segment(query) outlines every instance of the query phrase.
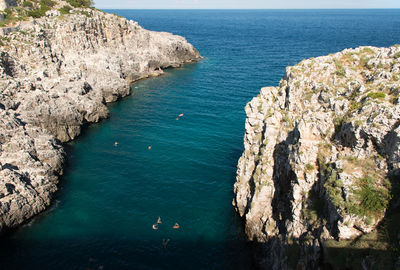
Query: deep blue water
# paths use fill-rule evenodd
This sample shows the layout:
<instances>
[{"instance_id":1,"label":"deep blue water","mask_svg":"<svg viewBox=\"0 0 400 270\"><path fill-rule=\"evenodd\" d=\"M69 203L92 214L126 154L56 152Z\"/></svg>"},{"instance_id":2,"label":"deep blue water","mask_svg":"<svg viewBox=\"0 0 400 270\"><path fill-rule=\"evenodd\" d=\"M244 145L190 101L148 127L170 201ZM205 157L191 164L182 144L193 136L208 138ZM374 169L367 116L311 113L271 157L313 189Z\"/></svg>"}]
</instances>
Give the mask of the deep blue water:
<instances>
[{"instance_id":1,"label":"deep blue water","mask_svg":"<svg viewBox=\"0 0 400 270\"><path fill-rule=\"evenodd\" d=\"M237 160L241 154L245 115L243 108L262 86L277 85L286 67L306 58L332 53L343 49L362 45L389 46L400 42L400 10L274 10L201 10L112 10L118 14L138 22L145 28L158 31L166 31L185 36L206 58L200 62L169 71L165 76L141 81L132 86L133 95L111 106L111 119L89 127L81 138L67 146L69 161L54 205L50 210L1 240L0 249L0 269L251 269L251 251L243 236L243 227L231 205ZM163 222L156 232L151 226L160 215ZM161 248L163 239L171 239L166 249ZM176 221L182 226L178 231L171 228ZM181 113L185 114L179 121L175 118Z\"/></svg>"}]
</instances>

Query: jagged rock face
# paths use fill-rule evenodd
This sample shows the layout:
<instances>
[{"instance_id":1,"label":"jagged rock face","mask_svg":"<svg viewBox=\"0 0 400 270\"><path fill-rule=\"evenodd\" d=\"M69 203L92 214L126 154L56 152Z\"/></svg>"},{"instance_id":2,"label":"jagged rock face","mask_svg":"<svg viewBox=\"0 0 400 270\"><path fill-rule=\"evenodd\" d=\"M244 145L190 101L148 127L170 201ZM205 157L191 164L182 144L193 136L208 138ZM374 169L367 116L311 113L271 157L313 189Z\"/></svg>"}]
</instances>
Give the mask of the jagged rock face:
<instances>
[{"instance_id":1,"label":"jagged rock face","mask_svg":"<svg viewBox=\"0 0 400 270\"><path fill-rule=\"evenodd\" d=\"M318 260L321 246L326 239L353 239L374 229L383 218L388 204L390 184L386 176L399 174L400 162L399 140L400 136L399 122L400 118L400 47L388 48L361 47L322 57L306 60L293 67L288 67L278 87L266 87L246 107L246 132L244 138L244 152L238 163L234 205L239 214L245 218L246 233L251 240L264 243L270 252L264 254L263 260L272 268L279 269L288 267L285 260L284 246L294 242L302 247L303 261L298 262L300 267L313 268L312 264Z\"/></svg>"},{"instance_id":2,"label":"jagged rock face","mask_svg":"<svg viewBox=\"0 0 400 270\"><path fill-rule=\"evenodd\" d=\"M51 196L57 189L58 176L62 173L64 153L60 143L72 140L80 134L82 125L108 117L107 102L113 102L130 93L130 83L139 79L162 74L157 68L176 67L184 63L194 61L200 58L198 51L182 37L166 33L153 32L143 29L135 22L113 15L90 9L75 9L73 14L60 16L58 11L47 12L48 17L21 23L20 31L9 34L0 52L0 119L0 230L15 226L46 208L50 202Z\"/></svg>"},{"instance_id":3,"label":"jagged rock face","mask_svg":"<svg viewBox=\"0 0 400 270\"><path fill-rule=\"evenodd\" d=\"M57 190L58 176L62 174L62 163L64 159L64 152L59 141L49 134L37 127L23 122L19 119L17 114L11 110L0 110L0 217L0 231L5 227L12 227L21 223L36 214L44 210L50 203L51 194Z\"/></svg>"}]
</instances>

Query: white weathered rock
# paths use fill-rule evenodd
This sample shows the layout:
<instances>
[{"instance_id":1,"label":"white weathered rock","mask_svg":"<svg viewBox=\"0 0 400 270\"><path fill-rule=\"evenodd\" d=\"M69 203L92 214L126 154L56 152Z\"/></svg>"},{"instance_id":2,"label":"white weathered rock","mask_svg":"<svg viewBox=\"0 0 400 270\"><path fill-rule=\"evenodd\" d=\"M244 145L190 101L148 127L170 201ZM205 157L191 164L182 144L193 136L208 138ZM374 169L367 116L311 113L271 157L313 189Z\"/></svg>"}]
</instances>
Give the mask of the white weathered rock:
<instances>
[{"instance_id":1,"label":"white weathered rock","mask_svg":"<svg viewBox=\"0 0 400 270\"><path fill-rule=\"evenodd\" d=\"M319 259L319 248L311 248L306 239L322 242L327 239L353 239L374 229L384 217L385 209L374 211L363 209L360 192L366 177L373 177L371 185L387 203L389 188L386 177L400 174L400 106L398 101L400 93L400 47L383 48L362 47L355 49L348 49L336 54L303 61L294 67L288 67L278 87L261 88L260 95L247 104L244 143L245 150L238 163L237 176L234 188L235 196L233 204L238 212L245 220L245 229L249 239L262 243L267 249L265 261L274 269L286 269L284 254L270 249L284 250L293 241L301 245L298 267L302 269L312 269L304 266L314 263Z\"/></svg>"}]
</instances>

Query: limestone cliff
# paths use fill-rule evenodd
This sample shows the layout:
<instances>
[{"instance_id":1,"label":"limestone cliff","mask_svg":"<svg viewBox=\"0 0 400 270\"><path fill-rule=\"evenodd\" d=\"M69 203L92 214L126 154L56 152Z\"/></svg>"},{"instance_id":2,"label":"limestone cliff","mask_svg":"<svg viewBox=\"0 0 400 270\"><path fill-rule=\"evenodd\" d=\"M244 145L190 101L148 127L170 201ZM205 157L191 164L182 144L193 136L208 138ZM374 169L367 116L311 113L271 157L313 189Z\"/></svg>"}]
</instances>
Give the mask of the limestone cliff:
<instances>
[{"instance_id":1,"label":"limestone cliff","mask_svg":"<svg viewBox=\"0 0 400 270\"><path fill-rule=\"evenodd\" d=\"M361 47L356 49L348 49L332 55L305 60L295 66L288 68L278 87L263 88L258 96L248 103L245 109L247 115L244 140L244 151L238 163L237 176L234 188L235 196L233 203L236 209L245 220L246 236L263 246L258 258L262 266L268 269L316 269L320 267L327 244L335 240L357 239L373 231L384 218L390 200L398 206L398 197L393 197L391 185L397 185L400 172L400 98L400 46L388 48Z\"/></svg>"},{"instance_id":2,"label":"limestone cliff","mask_svg":"<svg viewBox=\"0 0 400 270\"><path fill-rule=\"evenodd\" d=\"M104 13L95 9L64 7L68 14L61 15L57 8L68 4L62 1L50 2L57 5L43 17L20 22L19 31L10 33L2 38L0 51L0 231L17 225L43 210L50 204L52 194L57 190L58 177L62 174L64 154L61 143L74 139L80 134L82 125L108 117L108 110L105 104L130 94L130 83L139 79L162 74L162 70L157 68L177 67L184 63L194 61L200 58L198 51L183 38L167 33L147 31L134 22L114 15Z\"/></svg>"}]
</instances>

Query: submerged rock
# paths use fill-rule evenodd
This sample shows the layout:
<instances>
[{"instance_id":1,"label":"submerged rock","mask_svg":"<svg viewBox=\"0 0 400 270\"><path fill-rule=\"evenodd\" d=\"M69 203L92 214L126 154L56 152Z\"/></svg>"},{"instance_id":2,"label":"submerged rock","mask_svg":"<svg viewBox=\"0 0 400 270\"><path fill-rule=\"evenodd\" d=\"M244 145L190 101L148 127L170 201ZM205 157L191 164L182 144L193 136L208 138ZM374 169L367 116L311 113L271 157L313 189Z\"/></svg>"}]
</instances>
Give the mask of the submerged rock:
<instances>
[{"instance_id":1,"label":"submerged rock","mask_svg":"<svg viewBox=\"0 0 400 270\"><path fill-rule=\"evenodd\" d=\"M245 220L245 228L248 238L258 243L262 247L258 257L261 267L268 269L316 269L320 267L327 241L354 239L374 230L384 217L391 197L391 183L388 178L396 180L400 172L400 130L399 126L400 114L400 46L387 48L362 47L355 49L348 49L336 54L305 60L295 66L288 68L278 87L263 88L258 96L248 103L245 109L247 114L243 153L238 163L233 204L237 211Z\"/></svg>"},{"instance_id":2,"label":"submerged rock","mask_svg":"<svg viewBox=\"0 0 400 270\"><path fill-rule=\"evenodd\" d=\"M18 32L9 33L3 40L0 49L0 216L0 230L16 226L36 214L44 210L50 203L52 194L57 190L58 179L62 172L64 153L61 143L71 141L80 134L83 125L106 118L109 112L105 104L130 94L130 84L139 79L162 74L162 68L177 67L185 63L198 60L200 56L197 50L182 37L166 33L145 30L135 22L93 9L81 8L72 10L66 15L62 15L56 10L46 12L46 16L20 23ZM57 8L68 3L61 1L56 1Z\"/></svg>"}]
</instances>

